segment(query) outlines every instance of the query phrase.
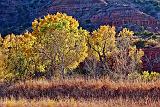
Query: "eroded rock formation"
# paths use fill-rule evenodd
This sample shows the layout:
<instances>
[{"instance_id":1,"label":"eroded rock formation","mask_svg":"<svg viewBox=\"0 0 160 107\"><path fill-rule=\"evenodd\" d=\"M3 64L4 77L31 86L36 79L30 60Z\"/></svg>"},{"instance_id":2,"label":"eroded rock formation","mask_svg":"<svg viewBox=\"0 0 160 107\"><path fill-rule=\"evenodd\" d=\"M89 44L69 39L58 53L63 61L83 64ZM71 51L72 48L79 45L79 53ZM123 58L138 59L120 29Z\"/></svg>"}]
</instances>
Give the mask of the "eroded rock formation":
<instances>
[{"instance_id":1,"label":"eroded rock formation","mask_svg":"<svg viewBox=\"0 0 160 107\"><path fill-rule=\"evenodd\" d=\"M143 69L147 71L147 70L151 71L155 71L160 72L160 48L147 48L142 50L145 52L145 56L143 58Z\"/></svg>"},{"instance_id":2,"label":"eroded rock formation","mask_svg":"<svg viewBox=\"0 0 160 107\"><path fill-rule=\"evenodd\" d=\"M136 6L128 0L1 0L0 3L0 32L4 35L8 34L9 33L21 33L25 31L27 29L31 30L31 22L35 19L33 18L43 17L43 15L45 15L49 13L63 12L73 16L74 17L79 21L81 26L86 29L91 31L98 28L101 25L109 24L110 25L115 25L119 30L123 27L128 27L135 31L146 29L150 31L156 32L160 31L160 21L157 19L143 12L136 8Z\"/></svg>"}]
</instances>

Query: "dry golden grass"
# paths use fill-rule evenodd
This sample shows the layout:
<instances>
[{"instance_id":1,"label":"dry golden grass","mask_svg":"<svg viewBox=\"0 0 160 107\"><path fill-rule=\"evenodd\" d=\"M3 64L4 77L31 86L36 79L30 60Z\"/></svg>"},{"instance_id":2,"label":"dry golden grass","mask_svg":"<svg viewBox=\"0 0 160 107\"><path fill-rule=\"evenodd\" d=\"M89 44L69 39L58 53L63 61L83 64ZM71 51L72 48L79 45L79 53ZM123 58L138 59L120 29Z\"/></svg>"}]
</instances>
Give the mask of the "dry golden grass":
<instances>
[{"instance_id":1,"label":"dry golden grass","mask_svg":"<svg viewBox=\"0 0 160 107\"><path fill-rule=\"evenodd\" d=\"M87 88L92 87L92 89L98 89L104 87L106 87L110 89L116 90L120 88L134 90L138 89L145 90L149 90L155 88L160 88L160 80L153 81L147 82L138 80L133 81L127 80L120 80L116 82L109 79L97 79L99 80L93 79L89 79L77 78L73 78L71 79L66 79L62 80L58 79L54 79L50 81L44 80L46 79L35 80L31 80L23 82L19 82L14 84L9 87L10 89L15 88L33 89L47 89L55 87L64 86L75 87L80 88L80 89L85 87Z\"/></svg>"},{"instance_id":2,"label":"dry golden grass","mask_svg":"<svg viewBox=\"0 0 160 107\"><path fill-rule=\"evenodd\" d=\"M147 98L151 99L156 101L160 99L160 80L149 82L138 81L120 80L116 82L113 81L109 79L97 79L99 80L92 79L72 78L74 79L54 80L49 81L45 80L30 80L25 82L21 82L15 83L6 87L1 86L0 91L0 97L3 98L12 98L10 97L19 98L35 99L46 98L53 98L51 99L60 98L65 98L86 99L93 99L91 98L100 99L98 98L108 100L112 98L119 98L121 97L125 99L127 98L131 99L136 100Z\"/></svg>"},{"instance_id":3,"label":"dry golden grass","mask_svg":"<svg viewBox=\"0 0 160 107\"><path fill-rule=\"evenodd\" d=\"M2 83L0 86L0 96L1 98L0 103L0 107L160 107L160 80L148 82L140 81L138 81L120 80L116 82L109 79L101 79L95 80L97 79L69 78L71 79L66 79L62 80L56 79L49 81L41 79L42 80L31 80L23 82L19 82L8 85L6 85Z\"/></svg>"},{"instance_id":4,"label":"dry golden grass","mask_svg":"<svg viewBox=\"0 0 160 107\"><path fill-rule=\"evenodd\" d=\"M132 100L125 100L120 98L118 99L114 99L106 101L104 100L76 100L72 99L58 100L57 101L55 100L46 99L36 100L27 100L23 99L19 100L13 100L15 99L7 100L8 99L2 100L0 102L0 107L158 107L160 106L160 102L153 102L149 100L141 100L136 102Z\"/></svg>"}]
</instances>

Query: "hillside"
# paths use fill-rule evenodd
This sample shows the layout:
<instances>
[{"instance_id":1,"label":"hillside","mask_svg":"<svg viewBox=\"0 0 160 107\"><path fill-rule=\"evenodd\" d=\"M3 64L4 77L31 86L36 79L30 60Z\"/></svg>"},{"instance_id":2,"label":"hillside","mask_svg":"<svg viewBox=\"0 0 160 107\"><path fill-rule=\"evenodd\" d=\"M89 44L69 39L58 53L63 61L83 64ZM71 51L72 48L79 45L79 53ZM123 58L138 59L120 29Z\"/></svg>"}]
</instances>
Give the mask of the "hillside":
<instances>
[{"instance_id":1,"label":"hillside","mask_svg":"<svg viewBox=\"0 0 160 107\"><path fill-rule=\"evenodd\" d=\"M121 27L128 27L135 31L138 31L146 29L153 32L157 32L160 31L160 2L157 0L103 0L24 0L1 0L0 3L0 18L1 16L0 23L0 34L1 32L3 36L9 33L14 33L18 34L23 32L26 30L31 30L31 23L34 19L35 18L42 17L47 14L49 13L64 12L75 17L80 23L80 25L88 30L93 30L97 28L101 25L107 24L114 25L121 29Z\"/></svg>"}]
</instances>

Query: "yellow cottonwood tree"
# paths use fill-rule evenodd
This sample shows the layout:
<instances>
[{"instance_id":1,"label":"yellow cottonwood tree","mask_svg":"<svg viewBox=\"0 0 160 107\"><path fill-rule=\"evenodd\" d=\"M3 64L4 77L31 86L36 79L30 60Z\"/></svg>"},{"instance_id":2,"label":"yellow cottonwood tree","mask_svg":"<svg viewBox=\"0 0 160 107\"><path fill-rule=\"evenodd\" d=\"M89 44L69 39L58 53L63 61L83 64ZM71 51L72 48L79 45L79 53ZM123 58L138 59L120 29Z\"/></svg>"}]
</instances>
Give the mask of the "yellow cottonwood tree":
<instances>
[{"instance_id":1,"label":"yellow cottonwood tree","mask_svg":"<svg viewBox=\"0 0 160 107\"><path fill-rule=\"evenodd\" d=\"M141 59L144 54L142 50L138 50L133 44L133 36L134 32L131 31L126 28L125 28L118 34L116 34L115 27L107 26L101 26L99 29L93 32L91 37L89 37L89 47L90 45L89 52L90 56L96 58L99 63L97 66L102 66L104 71L107 71L108 74L117 75L121 75L119 74L126 75L130 72L137 70L138 66L138 64L141 64Z\"/></svg>"},{"instance_id":2,"label":"yellow cottonwood tree","mask_svg":"<svg viewBox=\"0 0 160 107\"><path fill-rule=\"evenodd\" d=\"M122 71L120 72L126 75L129 73L139 71L140 69L140 67L142 63L141 59L144 55L144 53L141 49L137 49L135 45L134 44L134 37L133 39L134 32L129 30L130 29L125 28L121 30L116 40L117 47L119 52L118 51L118 56L114 55L118 58L114 58L116 59L116 63L115 70L117 70Z\"/></svg>"},{"instance_id":3,"label":"yellow cottonwood tree","mask_svg":"<svg viewBox=\"0 0 160 107\"><path fill-rule=\"evenodd\" d=\"M90 49L89 51L91 52L88 52L94 55L98 62L99 60L101 64L105 70L111 73L111 69L109 67L107 63L108 58L111 54L116 48L116 39L115 34L116 36L115 27L107 26L101 26L98 30L94 31L93 32L91 37L89 37L89 43Z\"/></svg>"},{"instance_id":4,"label":"yellow cottonwood tree","mask_svg":"<svg viewBox=\"0 0 160 107\"><path fill-rule=\"evenodd\" d=\"M89 33L86 30L78 29L79 23L75 19L70 16L65 15L67 14L58 13L54 15L48 15L44 17L44 19L35 20L32 24L33 31L33 35L37 38L36 45L37 52L41 55L40 56L41 60L48 63L48 70L52 76L54 72L55 74L55 71L60 71L61 76L64 78L64 74L68 69L72 69L76 68L79 64L81 62L87 57L87 51L88 49L86 39Z\"/></svg>"},{"instance_id":5,"label":"yellow cottonwood tree","mask_svg":"<svg viewBox=\"0 0 160 107\"><path fill-rule=\"evenodd\" d=\"M3 43L3 39L0 35L0 81L3 81L7 74L6 66L5 61L6 56L3 54L4 50L2 47Z\"/></svg>"},{"instance_id":6,"label":"yellow cottonwood tree","mask_svg":"<svg viewBox=\"0 0 160 107\"><path fill-rule=\"evenodd\" d=\"M125 28L119 33L119 37L121 38L119 42L122 42L117 45L124 43L122 47L126 48L126 50L129 50L129 56L131 59L132 60L136 62L138 63L136 64L141 64L142 63L141 59L144 55L144 52L140 49L138 50L134 44L133 46L134 42L133 37L134 32L129 30L126 28ZM128 43L125 47L124 44L126 43Z\"/></svg>"},{"instance_id":7,"label":"yellow cottonwood tree","mask_svg":"<svg viewBox=\"0 0 160 107\"><path fill-rule=\"evenodd\" d=\"M6 57L5 61L6 67L7 70L11 77L8 78L21 79L27 78L27 74L28 76L32 74L33 74L33 57L34 59L33 47L35 39L36 38L32 36L30 32L29 34L28 32L23 35L13 35L15 34L8 35L4 38L3 42L3 46L2 46L5 51L4 52L4 53Z\"/></svg>"}]
</instances>

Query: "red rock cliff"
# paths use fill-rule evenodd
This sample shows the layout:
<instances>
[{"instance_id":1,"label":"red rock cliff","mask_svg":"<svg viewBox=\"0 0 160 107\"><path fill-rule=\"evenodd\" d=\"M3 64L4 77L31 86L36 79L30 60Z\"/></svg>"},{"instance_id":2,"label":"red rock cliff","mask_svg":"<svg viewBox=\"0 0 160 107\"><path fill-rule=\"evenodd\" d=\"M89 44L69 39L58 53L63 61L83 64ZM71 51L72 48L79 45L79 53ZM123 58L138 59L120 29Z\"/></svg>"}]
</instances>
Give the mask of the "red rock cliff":
<instances>
[{"instance_id":1,"label":"red rock cliff","mask_svg":"<svg viewBox=\"0 0 160 107\"><path fill-rule=\"evenodd\" d=\"M145 54L145 56L143 58L143 69L147 71L147 70L152 71L160 72L160 48L145 48L147 49L143 49L143 50Z\"/></svg>"}]
</instances>

